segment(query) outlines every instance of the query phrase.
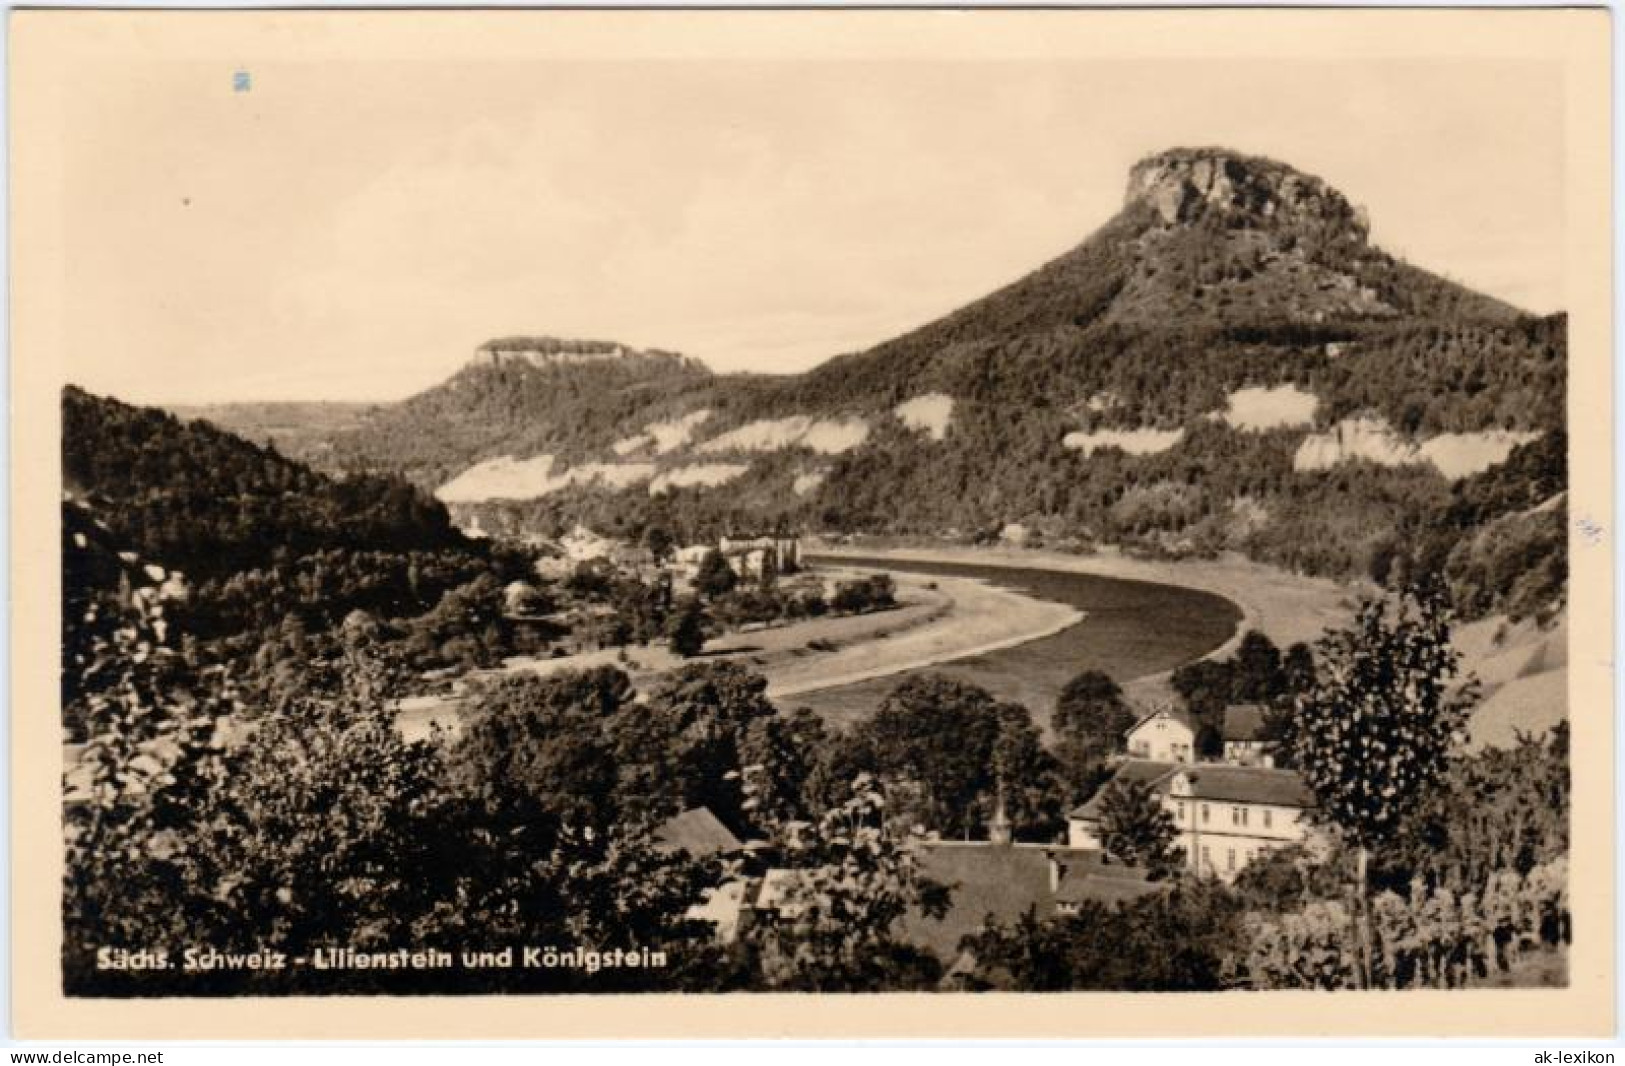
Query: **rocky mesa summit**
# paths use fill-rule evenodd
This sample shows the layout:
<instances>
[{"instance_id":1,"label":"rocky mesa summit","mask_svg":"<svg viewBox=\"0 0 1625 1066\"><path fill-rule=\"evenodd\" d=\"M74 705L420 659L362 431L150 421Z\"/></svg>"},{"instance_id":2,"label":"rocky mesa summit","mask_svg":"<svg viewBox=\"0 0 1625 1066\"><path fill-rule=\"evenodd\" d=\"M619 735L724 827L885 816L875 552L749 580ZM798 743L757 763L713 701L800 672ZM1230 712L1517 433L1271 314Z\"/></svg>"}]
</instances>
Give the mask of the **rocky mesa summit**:
<instances>
[{"instance_id":1,"label":"rocky mesa summit","mask_svg":"<svg viewBox=\"0 0 1625 1066\"><path fill-rule=\"evenodd\" d=\"M1283 163L1215 147L1171 149L1143 159L1131 168L1126 198L1127 204L1144 203L1152 206L1165 224L1189 223L1209 216L1234 225L1297 228L1315 236L1364 244L1370 228L1364 210L1351 204L1346 197L1320 178L1305 174Z\"/></svg>"}]
</instances>

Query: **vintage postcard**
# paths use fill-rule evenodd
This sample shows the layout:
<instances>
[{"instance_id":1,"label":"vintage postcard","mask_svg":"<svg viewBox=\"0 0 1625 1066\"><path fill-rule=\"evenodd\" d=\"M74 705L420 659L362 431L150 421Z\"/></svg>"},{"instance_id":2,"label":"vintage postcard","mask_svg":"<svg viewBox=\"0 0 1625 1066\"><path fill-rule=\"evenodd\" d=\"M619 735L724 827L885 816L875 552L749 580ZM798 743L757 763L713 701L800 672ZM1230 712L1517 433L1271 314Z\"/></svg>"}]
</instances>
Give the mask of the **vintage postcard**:
<instances>
[{"instance_id":1,"label":"vintage postcard","mask_svg":"<svg viewBox=\"0 0 1625 1066\"><path fill-rule=\"evenodd\" d=\"M1611 1031L1614 984L1609 18L1602 10L1503 11L25 11L11 16L14 976L22 1036L295 1037L1580 1035Z\"/></svg>"}]
</instances>

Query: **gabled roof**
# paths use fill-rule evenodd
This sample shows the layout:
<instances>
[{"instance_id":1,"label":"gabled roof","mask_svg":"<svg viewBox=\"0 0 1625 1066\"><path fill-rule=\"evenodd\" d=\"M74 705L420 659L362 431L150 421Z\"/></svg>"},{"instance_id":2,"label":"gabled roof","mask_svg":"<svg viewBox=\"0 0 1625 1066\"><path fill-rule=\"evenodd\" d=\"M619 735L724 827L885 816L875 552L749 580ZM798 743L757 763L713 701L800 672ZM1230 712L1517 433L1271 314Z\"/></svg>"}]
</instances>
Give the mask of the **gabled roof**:
<instances>
[{"instance_id":1,"label":"gabled roof","mask_svg":"<svg viewBox=\"0 0 1625 1066\"><path fill-rule=\"evenodd\" d=\"M1285 769L1202 763L1180 768L1191 785L1191 794L1194 798L1218 801L1264 804L1308 809L1316 805L1313 795L1296 772ZM1170 775L1169 781L1158 784L1159 791L1166 793L1175 775Z\"/></svg>"},{"instance_id":2,"label":"gabled roof","mask_svg":"<svg viewBox=\"0 0 1625 1066\"><path fill-rule=\"evenodd\" d=\"M1100 803L1107 787L1113 782L1126 781L1150 784L1159 795L1168 795L1174 777L1182 773L1191 781L1191 797L1216 801L1265 804L1286 807L1311 808L1316 805L1313 795L1294 771L1276 768L1240 766L1217 763L1172 763L1130 759L1124 761L1110 780L1083 804L1070 812L1069 817L1082 820L1098 820Z\"/></svg>"},{"instance_id":3,"label":"gabled roof","mask_svg":"<svg viewBox=\"0 0 1625 1066\"><path fill-rule=\"evenodd\" d=\"M697 859L717 854L727 854L740 850L742 845L735 835L724 826L708 808L702 807L683 811L667 820L655 829L653 836L656 849L668 851L684 851Z\"/></svg>"},{"instance_id":4,"label":"gabled roof","mask_svg":"<svg viewBox=\"0 0 1625 1066\"><path fill-rule=\"evenodd\" d=\"M1124 867L1115 867L1125 875L1109 874L1103 871L1065 878L1055 896L1055 903L1069 903L1096 902L1108 905L1130 901L1168 889L1171 882L1153 882L1145 880L1143 872Z\"/></svg>"},{"instance_id":5,"label":"gabled roof","mask_svg":"<svg viewBox=\"0 0 1625 1066\"><path fill-rule=\"evenodd\" d=\"M1197 731L1197 725L1187 712L1183 708L1171 707L1159 707L1141 716L1126 732L1125 736L1131 735L1140 729L1145 724L1160 716L1166 717L1190 729L1193 733Z\"/></svg>"},{"instance_id":6,"label":"gabled roof","mask_svg":"<svg viewBox=\"0 0 1625 1066\"><path fill-rule=\"evenodd\" d=\"M1238 741L1255 741L1260 739L1263 732L1267 710L1262 704L1242 704L1225 708L1221 731L1222 739L1227 742Z\"/></svg>"},{"instance_id":7,"label":"gabled roof","mask_svg":"<svg viewBox=\"0 0 1625 1066\"><path fill-rule=\"evenodd\" d=\"M1087 820L1097 818L1100 803L1108 785L1118 781L1143 783L1157 786L1185 764L1137 759L1127 759L1121 763L1111 779L1100 787L1085 803L1070 812L1069 817Z\"/></svg>"},{"instance_id":8,"label":"gabled roof","mask_svg":"<svg viewBox=\"0 0 1625 1066\"><path fill-rule=\"evenodd\" d=\"M946 963L958 958L960 941L967 935L980 931L990 919L1007 925L1032 909L1040 920L1054 916L1056 901L1089 898L1109 903L1143 894L1144 870L1107 862L1100 851L1055 845L936 842L919 846L919 874L950 889L949 911L939 920L913 909L902 919L903 938L930 950ZM1051 889L1051 857L1063 867L1059 889Z\"/></svg>"}]
</instances>

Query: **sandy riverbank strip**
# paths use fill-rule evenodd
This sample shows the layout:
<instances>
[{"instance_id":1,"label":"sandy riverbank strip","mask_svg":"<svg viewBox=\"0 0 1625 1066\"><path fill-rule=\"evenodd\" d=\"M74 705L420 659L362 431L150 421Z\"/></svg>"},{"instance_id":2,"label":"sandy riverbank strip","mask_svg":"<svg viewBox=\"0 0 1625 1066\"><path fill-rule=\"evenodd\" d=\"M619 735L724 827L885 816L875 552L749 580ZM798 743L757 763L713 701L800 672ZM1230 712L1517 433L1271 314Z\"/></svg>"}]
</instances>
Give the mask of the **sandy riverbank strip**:
<instances>
[{"instance_id":1,"label":"sandy riverbank strip","mask_svg":"<svg viewBox=\"0 0 1625 1066\"><path fill-rule=\"evenodd\" d=\"M806 553L832 559L858 558L1060 571L1186 587L1216 594L1234 603L1242 615L1231 638L1204 657L1225 658L1233 654L1243 634L1257 628L1283 649L1299 641L1312 643L1329 629L1344 625L1351 619L1358 591L1330 580L1300 575L1258 563L1234 553L1203 560L1149 560L1130 557L1110 548L1085 556L1054 551L1008 547L839 545L815 543L806 546ZM1124 688L1131 699L1148 704L1173 698L1168 682L1170 671L1126 681Z\"/></svg>"},{"instance_id":2,"label":"sandy riverbank strip","mask_svg":"<svg viewBox=\"0 0 1625 1066\"><path fill-rule=\"evenodd\" d=\"M897 609L851 616L823 618L728 634L706 643L705 658L740 660L768 678L768 697L788 696L870 680L1005 648L1046 637L1084 619L1083 613L1067 605L1042 600L976 579L895 573ZM617 664L637 679L677 669L686 663L662 645L615 650L609 649L557 659L513 660L507 669L548 675L562 670ZM821 567L832 582L872 571Z\"/></svg>"},{"instance_id":3,"label":"sandy riverbank strip","mask_svg":"<svg viewBox=\"0 0 1625 1066\"><path fill-rule=\"evenodd\" d=\"M725 659L742 662L768 679L768 698L780 698L882 678L1042 639L1083 620L1084 613L1068 605L1042 600L976 579L894 572L898 608L855 616L821 618L730 634L707 642L704 659L683 660L663 646L605 649L566 657L510 659L504 670L549 676L565 670L612 666L625 670L638 687L689 662ZM450 727L456 724L458 697L422 697L402 701L400 722L409 737L427 733L431 721ZM832 582L875 569L820 568Z\"/></svg>"},{"instance_id":4,"label":"sandy riverbank strip","mask_svg":"<svg viewBox=\"0 0 1625 1066\"><path fill-rule=\"evenodd\" d=\"M893 574L898 583L928 581L950 600L950 608L932 622L812 658L769 669L769 697L785 697L867 681L988 653L1048 637L1084 620L1084 613L1068 605L1038 599L992 584L968 578Z\"/></svg>"},{"instance_id":5,"label":"sandy riverbank strip","mask_svg":"<svg viewBox=\"0 0 1625 1066\"><path fill-rule=\"evenodd\" d=\"M1346 623L1351 617L1357 590L1327 579L1308 577L1261 564L1231 553L1209 560L1149 560L1130 557L1108 548L1087 556L1046 550L1003 547L877 547L812 544L805 549L808 554L833 558L860 558L1073 572L1191 588L1220 595L1234 603L1243 615L1234 639L1209 654L1220 658L1229 655L1246 629L1260 629L1282 648L1299 641L1312 642L1329 629Z\"/></svg>"}]
</instances>

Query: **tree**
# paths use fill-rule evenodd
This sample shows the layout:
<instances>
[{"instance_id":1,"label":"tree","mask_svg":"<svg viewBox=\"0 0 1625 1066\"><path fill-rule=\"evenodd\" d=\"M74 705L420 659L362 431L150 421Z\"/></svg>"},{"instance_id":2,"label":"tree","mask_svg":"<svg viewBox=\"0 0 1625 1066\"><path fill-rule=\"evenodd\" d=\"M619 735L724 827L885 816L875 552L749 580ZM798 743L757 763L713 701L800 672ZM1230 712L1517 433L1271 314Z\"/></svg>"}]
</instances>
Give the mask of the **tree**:
<instances>
[{"instance_id":1,"label":"tree","mask_svg":"<svg viewBox=\"0 0 1625 1066\"><path fill-rule=\"evenodd\" d=\"M69 805L64 970L69 993L106 995L591 990L621 991L709 984L710 931L686 913L719 878L709 865L653 849L644 823L610 820L590 801L603 779L597 770L581 776L578 756L603 729L602 715L620 716L627 684L611 671L497 686L469 735L448 760L440 735L408 741L396 725L400 677L362 642L311 670L311 684L270 715L259 714L249 739L224 670L196 671L179 660L151 625L137 621L101 648L94 669L111 671L121 682L87 701L94 732L87 801ZM427 944L450 951L517 944L582 944L602 952L619 948L670 950L671 969L424 971L219 970L130 973L97 969L98 945L126 946L204 944L222 951L276 951L291 957L338 944L364 952ZM542 751L515 750L552 732Z\"/></svg>"},{"instance_id":2,"label":"tree","mask_svg":"<svg viewBox=\"0 0 1625 1066\"><path fill-rule=\"evenodd\" d=\"M814 810L822 811L828 806L811 800L808 787L831 740L821 719L810 710L803 708L791 715L779 714L751 720L740 742L740 758L747 796L745 814L756 826L772 825L809 817Z\"/></svg>"},{"instance_id":3,"label":"tree","mask_svg":"<svg viewBox=\"0 0 1625 1066\"><path fill-rule=\"evenodd\" d=\"M872 603L871 596L871 587L866 580L855 580L839 582L828 606L840 613L861 613L870 609Z\"/></svg>"},{"instance_id":4,"label":"tree","mask_svg":"<svg viewBox=\"0 0 1625 1066\"><path fill-rule=\"evenodd\" d=\"M676 545L675 540L672 535L664 526L650 525L645 530L643 540L645 546L656 563L661 564L671 557Z\"/></svg>"},{"instance_id":5,"label":"tree","mask_svg":"<svg viewBox=\"0 0 1625 1066\"><path fill-rule=\"evenodd\" d=\"M1222 713L1223 709L1230 703L1234 689L1234 671L1231 662L1201 659L1176 669L1170 677L1171 685L1184 701L1187 709L1194 716L1205 719Z\"/></svg>"},{"instance_id":6,"label":"tree","mask_svg":"<svg viewBox=\"0 0 1625 1066\"><path fill-rule=\"evenodd\" d=\"M705 625L707 616L697 597L683 597L668 622L668 633L672 653L684 658L691 658L700 654L706 641Z\"/></svg>"},{"instance_id":7,"label":"tree","mask_svg":"<svg viewBox=\"0 0 1625 1066\"><path fill-rule=\"evenodd\" d=\"M694 588L703 596L712 599L728 594L735 588L738 582L737 575L720 551L713 549L704 554L693 582Z\"/></svg>"},{"instance_id":8,"label":"tree","mask_svg":"<svg viewBox=\"0 0 1625 1066\"><path fill-rule=\"evenodd\" d=\"M1102 782L1106 760L1124 750L1127 731L1134 725L1135 715L1116 682L1100 670L1087 670L1070 679L1058 697L1050 724L1057 738L1055 749L1060 771L1072 799L1079 799L1092 793Z\"/></svg>"},{"instance_id":9,"label":"tree","mask_svg":"<svg viewBox=\"0 0 1625 1066\"><path fill-rule=\"evenodd\" d=\"M983 801L994 789L991 754L999 729L996 700L983 689L936 674L920 674L902 681L889 693L874 716L854 728L854 739L863 746L865 763L885 785L908 782L918 786L918 798L910 813L919 824L947 835L968 837L981 829Z\"/></svg>"},{"instance_id":10,"label":"tree","mask_svg":"<svg viewBox=\"0 0 1625 1066\"><path fill-rule=\"evenodd\" d=\"M565 582L566 590L577 596L588 599L597 599L606 597L610 594L615 575L612 567L606 559L585 559L578 562Z\"/></svg>"},{"instance_id":11,"label":"tree","mask_svg":"<svg viewBox=\"0 0 1625 1066\"><path fill-rule=\"evenodd\" d=\"M1350 627L1332 632L1318 643L1321 667L1316 687L1298 696L1289 742L1298 771L1317 798L1316 816L1336 827L1358 854L1356 885L1363 982L1370 983L1368 862L1371 851L1394 839L1405 821L1442 779L1455 738L1476 698L1476 681L1452 688L1460 657L1451 644L1449 610L1439 595L1411 591L1401 595L1396 604L1370 598L1362 602Z\"/></svg>"},{"instance_id":12,"label":"tree","mask_svg":"<svg viewBox=\"0 0 1625 1066\"><path fill-rule=\"evenodd\" d=\"M1016 703L1001 703L995 710L997 729L990 751L993 795L987 797L989 818L1001 802L1015 832L1043 839L1051 838L1065 827L1054 758L1042 746L1040 734L1026 708Z\"/></svg>"},{"instance_id":13,"label":"tree","mask_svg":"<svg viewBox=\"0 0 1625 1066\"><path fill-rule=\"evenodd\" d=\"M645 700L618 717L616 724L616 760L620 767L623 807L652 812L650 817L665 817L691 807L708 806L717 817L739 831L747 827L740 782L742 766L741 747L750 724L776 713L765 697L766 680L736 662L690 663L656 681Z\"/></svg>"},{"instance_id":14,"label":"tree","mask_svg":"<svg viewBox=\"0 0 1625 1066\"><path fill-rule=\"evenodd\" d=\"M668 623L667 589L660 583L645 583L635 577L624 577L615 581L610 597L618 618L631 640L646 644L652 639L665 633Z\"/></svg>"},{"instance_id":15,"label":"tree","mask_svg":"<svg viewBox=\"0 0 1625 1066\"><path fill-rule=\"evenodd\" d=\"M996 924L966 939L965 947L976 963L972 987L1013 991L1212 991L1232 986L1233 960L1246 946L1240 903L1220 884L1213 881L1183 881L1163 890L1114 906L1091 900L1085 901L1076 915L1041 921L1031 912L1008 926Z\"/></svg>"},{"instance_id":16,"label":"tree","mask_svg":"<svg viewBox=\"0 0 1625 1066\"><path fill-rule=\"evenodd\" d=\"M1126 863L1142 866L1158 877L1168 876L1179 868L1182 854L1173 844L1179 832L1172 815L1161 803L1153 787L1147 782L1118 779L1107 785L1100 804L1100 840L1105 851Z\"/></svg>"},{"instance_id":17,"label":"tree","mask_svg":"<svg viewBox=\"0 0 1625 1066\"><path fill-rule=\"evenodd\" d=\"M108 630L90 636L83 669L81 714L88 741L80 756L76 793L63 809L67 843L63 890L64 974L69 994L91 992L105 980L95 966L96 946L177 943L220 916L210 895L216 871L198 868L185 847L185 840L228 774L212 737L218 725L236 711L234 696L224 669L198 671L179 653L159 600L140 589Z\"/></svg>"},{"instance_id":18,"label":"tree","mask_svg":"<svg viewBox=\"0 0 1625 1066\"><path fill-rule=\"evenodd\" d=\"M617 772L608 728L633 695L628 677L617 669L606 666L584 671L567 671L544 678L531 673L505 673L472 682L463 727L447 753L447 776L466 795L488 802L500 792L512 808L527 807L533 815L547 811L572 824L608 824L618 819Z\"/></svg>"},{"instance_id":19,"label":"tree","mask_svg":"<svg viewBox=\"0 0 1625 1066\"><path fill-rule=\"evenodd\" d=\"M820 617L827 613L829 606L821 592L816 589L806 589L799 594L794 601L797 610L806 617L813 618Z\"/></svg>"},{"instance_id":20,"label":"tree","mask_svg":"<svg viewBox=\"0 0 1625 1066\"><path fill-rule=\"evenodd\" d=\"M1243 637L1232 660L1232 684L1231 701L1238 703L1260 703L1269 701L1281 693L1285 685L1281 653L1265 634L1257 630L1249 630Z\"/></svg>"},{"instance_id":21,"label":"tree","mask_svg":"<svg viewBox=\"0 0 1625 1066\"><path fill-rule=\"evenodd\" d=\"M889 573L880 572L871 575L867 578L869 597L869 609L884 609L895 606L895 581Z\"/></svg>"},{"instance_id":22,"label":"tree","mask_svg":"<svg viewBox=\"0 0 1625 1066\"><path fill-rule=\"evenodd\" d=\"M1297 642L1288 647L1283 663L1284 694L1293 695L1313 688L1316 682L1316 670L1312 649L1305 642Z\"/></svg>"},{"instance_id":23,"label":"tree","mask_svg":"<svg viewBox=\"0 0 1625 1066\"><path fill-rule=\"evenodd\" d=\"M897 939L896 928L911 908L940 919L946 912L949 892L920 873L915 838L892 831L883 816L885 803L879 784L864 774L852 781L851 797L813 821L782 824L775 837L787 867L774 915L746 933L764 985L771 990L844 992L935 988L941 967L928 953Z\"/></svg>"}]
</instances>

